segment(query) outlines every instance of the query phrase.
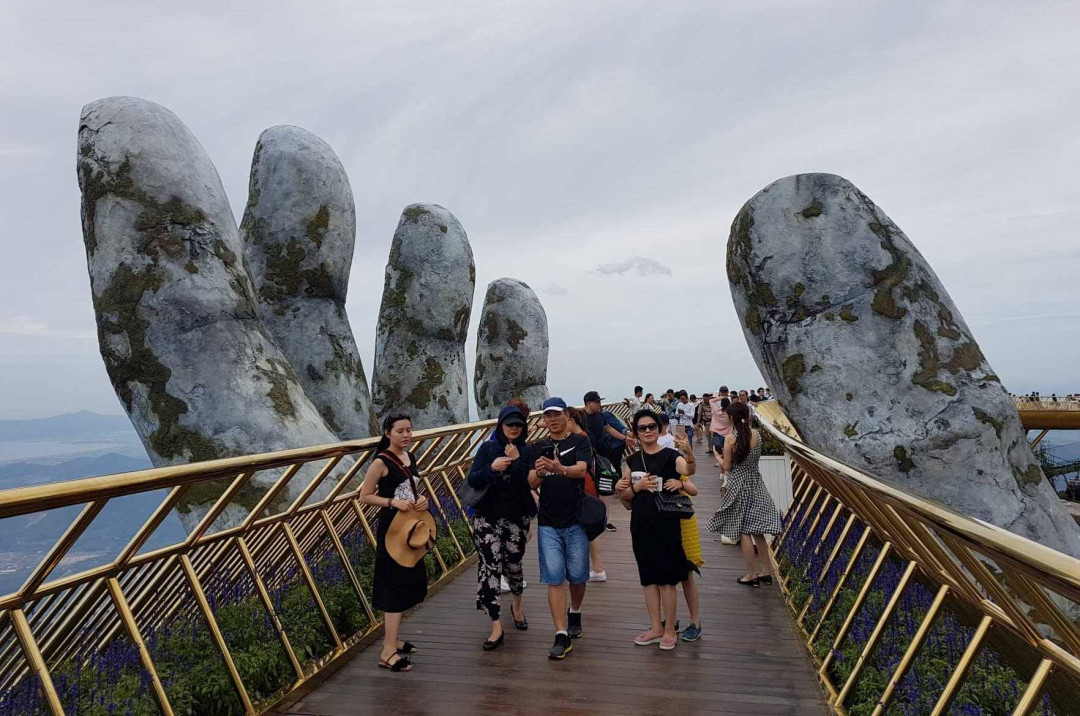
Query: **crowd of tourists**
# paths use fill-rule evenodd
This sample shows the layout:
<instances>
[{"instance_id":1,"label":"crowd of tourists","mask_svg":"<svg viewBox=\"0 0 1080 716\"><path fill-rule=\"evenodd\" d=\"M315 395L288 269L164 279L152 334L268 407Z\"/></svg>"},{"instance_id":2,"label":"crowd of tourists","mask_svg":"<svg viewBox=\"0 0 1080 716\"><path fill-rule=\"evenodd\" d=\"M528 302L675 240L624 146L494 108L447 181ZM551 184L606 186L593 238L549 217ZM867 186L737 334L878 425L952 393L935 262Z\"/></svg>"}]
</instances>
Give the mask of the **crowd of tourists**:
<instances>
[{"instance_id":1,"label":"crowd of tourists","mask_svg":"<svg viewBox=\"0 0 1080 716\"><path fill-rule=\"evenodd\" d=\"M780 532L780 515L757 470L762 436L752 425L750 405L772 398L767 388L733 391L726 387L700 396L670 389L657 398L639 385L625 402L630 409L629 426L604 407L602 397L593 390L584 395L581 409L556 396L542 402L544 438L528 443L530 406L515 398L502 409L490 438L480 444L458 496L469 509L477 554L477 607L490 621L491 629L481 648L494 652L505 642L503 594L509 594L510 617L515 629L525 630L523 559L533 536L555 635L547 657L563 660L584 633L583 614L587 584L607 581L603 558L604 535L618 531L608 518L608 509L630 510L630 538L649 626L632 642L669 651L703 637L697 580L704 562L693 498L699 494L695 479L715 480L724 485L719 508L707 519L706 530L739 542L747 571L736 581L749 587L773 584L764 536ZM419 474L410 446L412 426L409 416L397 412L383 420L383 434L360 491L360 502L379 508L372 606L386 615L379 666L395 672L410 671L417 646L400 638L402 614L425 599L427 584L423 558L435 540L436 523L418 486ZM717 468L699 473L693 446L699 438ZM682 630L677 615L680 587L690 621Z\"/></svg>"}]
</instances>

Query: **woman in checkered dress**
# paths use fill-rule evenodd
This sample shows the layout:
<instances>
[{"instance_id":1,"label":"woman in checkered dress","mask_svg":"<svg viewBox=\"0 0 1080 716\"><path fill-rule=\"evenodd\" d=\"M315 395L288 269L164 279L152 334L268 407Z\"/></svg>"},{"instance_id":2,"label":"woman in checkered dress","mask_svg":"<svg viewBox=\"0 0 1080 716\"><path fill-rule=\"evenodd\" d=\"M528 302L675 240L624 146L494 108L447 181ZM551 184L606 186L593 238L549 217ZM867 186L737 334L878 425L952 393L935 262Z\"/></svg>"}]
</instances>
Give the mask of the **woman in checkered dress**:
<instances>
[{"instance_id":1,"label":"woman in checkered dress","mask_svg":"<svg viewBox=\"0 0 1080 716\"><path fill-rule=\"evenodd\" d=\"M734 427L725 440L722 462L723 469L728 475L728 484L722 498L720 506L707 525L708 530L740 541L742 555L747 566L747 574L736 580L747 587L773 583L764 534L776 535L781 530L780 515L765 486L757 465L761 454L761 440L759 432L750 427L749 409L745 403L735 401L726 409Z\"/></svg>"}]
</instances>

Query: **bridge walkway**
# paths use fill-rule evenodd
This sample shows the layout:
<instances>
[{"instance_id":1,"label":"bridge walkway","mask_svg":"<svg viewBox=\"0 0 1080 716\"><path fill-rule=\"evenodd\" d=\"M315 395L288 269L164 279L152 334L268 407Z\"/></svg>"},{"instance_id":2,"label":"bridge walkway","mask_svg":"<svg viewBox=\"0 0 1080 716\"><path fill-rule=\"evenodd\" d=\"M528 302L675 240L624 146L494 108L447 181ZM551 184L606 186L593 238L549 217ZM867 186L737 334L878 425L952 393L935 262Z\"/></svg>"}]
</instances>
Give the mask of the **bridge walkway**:
<instances>
[{"instance_id":1,"label":"bridge walkway","mask_svg":"<svg viewBox=\"0 0 1080 716\"><path fill-rule=\"evenodd\" d=\"M563 662L546 659L553 635L544 586L539 581L535 541L530 542L525 558L525 611L531 625L527 632L516 631L507 618L506 643L494 653L480 649L490 623L475 607L475 569L472 565L405 618L403 636L419 646L413 673L393 674L376 666L380 641L359 649L350 661L312 689L291 695L273 714L333 716L366 712L439 715L489 713L544 714L807 714L828 712L810 660L777 587L747 588L734 583L744 570L737 546L722 545L717 537L704 532L704 523L720 501L718 472L700 444L696 450L700 474L694 479L702 491L695 505L701 522L705 562L700 580L704 637L696 643L681 642L673 653L633 645L632 638L648 626L644 602L630 545L629 514L611 498L610 514L619 531L601 536L608 582L589 585L584 606L584 635ZM684 624L689 620L682 600L678 616Z\"/></svg>"}]
</instances>

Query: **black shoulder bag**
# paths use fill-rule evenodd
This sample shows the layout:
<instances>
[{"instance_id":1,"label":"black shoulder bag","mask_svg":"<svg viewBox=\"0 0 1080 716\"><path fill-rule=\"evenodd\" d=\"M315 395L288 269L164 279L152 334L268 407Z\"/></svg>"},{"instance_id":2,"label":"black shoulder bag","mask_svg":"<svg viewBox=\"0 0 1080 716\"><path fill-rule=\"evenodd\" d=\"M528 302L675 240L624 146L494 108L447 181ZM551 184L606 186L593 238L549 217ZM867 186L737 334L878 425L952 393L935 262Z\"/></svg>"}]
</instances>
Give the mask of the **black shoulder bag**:
<instances>
[{"instance_id":1,"label":"black shoulder bag","mask_svg":"<svg viewBox=\"0 0 1080 716\"><path fill-rule=\"evenodd\" d=\"M668 519L687 519L694 516L694 511L692 499L680 491L674 492L662 489L663 477L661 481L661 488L655 495L656 503L659 516ZM641 459L644 472L649 473L645 462L644 450L641 450Z\"/></svg>"}]
</instances>

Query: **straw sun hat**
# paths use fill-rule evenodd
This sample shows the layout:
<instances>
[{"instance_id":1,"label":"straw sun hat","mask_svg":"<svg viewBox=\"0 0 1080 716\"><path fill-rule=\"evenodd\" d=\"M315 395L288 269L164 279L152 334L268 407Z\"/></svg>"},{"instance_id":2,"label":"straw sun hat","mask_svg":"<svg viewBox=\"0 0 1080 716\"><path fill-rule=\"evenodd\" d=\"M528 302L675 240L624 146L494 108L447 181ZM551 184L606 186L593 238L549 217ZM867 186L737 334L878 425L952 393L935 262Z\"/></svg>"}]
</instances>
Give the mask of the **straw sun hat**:
<instances>
[{"instance_id":1,"label":"straw sun hat","mask_svg":"<svg viewBox=\"0 0 1080 716\"><path fill-rule=\"evenodd\" d=\"M400 565L407 567L414 567L434 546L436 537L436 524L433 516L428 510L419 512L407 511L399 511L394 517L384 539L386 549L391 558Z\"/></svg>"}]
</instances>

